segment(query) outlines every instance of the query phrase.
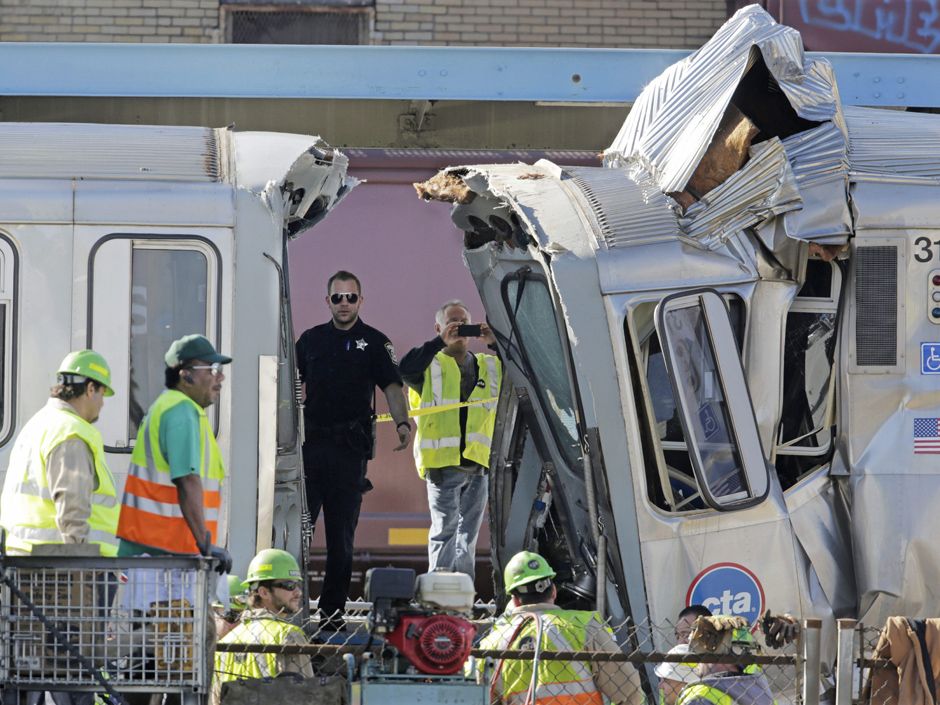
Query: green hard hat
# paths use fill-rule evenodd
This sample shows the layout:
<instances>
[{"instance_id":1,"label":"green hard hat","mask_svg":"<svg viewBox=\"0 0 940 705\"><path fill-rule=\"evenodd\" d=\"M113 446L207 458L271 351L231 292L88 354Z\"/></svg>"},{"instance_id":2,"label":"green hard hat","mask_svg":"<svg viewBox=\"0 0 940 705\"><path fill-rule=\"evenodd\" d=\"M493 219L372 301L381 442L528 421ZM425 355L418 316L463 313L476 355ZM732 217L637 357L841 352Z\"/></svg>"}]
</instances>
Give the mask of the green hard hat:
<instances>
[{"instance_id":1,"label":"green hard hat","mask_svg":"<svg viewBox=\"0 0 940 705\"><path fill-rule=\"evenodd\" d=\"M230 610L242 611L246 608L247 604L246 600L248 587L247 583L243 582L238 576L229 574L227 578Z\"/></svg>"},{"instance_id":2,"label":"green hard hat","mask_svg":"<svg viewBox=\"0 0 940 705\"><path fill-rule=\"evenodd\" d=\"M235 611L241 611L247 608L247 600L248 584L235 575L229 574L226 579L229 598L229 609ZM222 605L218 600L212 603L214 607L222 607Z\"/></svg>"},{"instance_id":3,"label":"green hard hat","mask_svg":"<svg viewBox=\"0 0 940 705\"><path fill-rule=\"evenodd\" d=\"M735 628L732 634L732 646L741 647L749 649L756 647L756 642L751 632L748 627Z\"/></svg>"},{"instance_id":4,"label":"green hard hat","mask_svg":"<svg viewBox=\"0 0 940 705\"><path fill-rule=\"evenodd\" d=\"M105 386L104 396L111 396L115 393L112 388L110 367L101 354L89 349L70 352L64 359L56 373L60 375L71 375L80 376L99 383Z\"/></svg>"},{"instance_id":5,"label":"green hard hat","mask_svg":"<svg viewBox=\"0 0 940 705\"><path fill-rule=\"evenodd\" d=\"M258 553L249 564L246 582L251 584L271 580L302 580L301 570L294 556L287 552L279 549L265 549Z\"/></svg>"},{"instance_id":6,"label":"green hard hat","mask_svg":"<svg viewBox=\"0 0 940 705\"><path fill-rule=\"evenodd\" d=\"M513 556L506 566L504 572L504 581L506 594L510 594L522 586L544 579L554 578L556 573L542 556L536 553L528 551L522 551Z\"/></svg>"}]
</instances>

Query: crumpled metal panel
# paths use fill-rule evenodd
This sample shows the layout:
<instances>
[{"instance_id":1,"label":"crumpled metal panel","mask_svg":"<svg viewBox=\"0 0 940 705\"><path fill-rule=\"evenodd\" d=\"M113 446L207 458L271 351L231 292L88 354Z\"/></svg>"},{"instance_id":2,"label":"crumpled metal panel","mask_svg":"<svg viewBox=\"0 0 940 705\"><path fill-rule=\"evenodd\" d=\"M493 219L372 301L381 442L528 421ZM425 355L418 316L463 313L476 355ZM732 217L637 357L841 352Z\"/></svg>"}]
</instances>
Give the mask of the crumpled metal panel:
<instances>
[{"instance_id":1,"label":"crumpled metal panel","mask_svg":"<svg viewBox=\"0 0 940 705\"><path fill-rule=\"evenodd\" d=\"M838 127L843 125L833 71L825 60L806 61L799 32L776 23L768 13L755 4L739 11L698 51L668 69L647 87L636 102L615 140L605 153L605 165L619 167L638 162L651 173L664 193L681 191L700 162L739 83L756 59L756 51L760 52L769 70L799 116L814 121L834 121Z\"/></svg>"},{"instance_id":2,"label":"crumpled metal panel","mask_svg":"<svg viewBox=\"0 0 940 705\"><path fill-rule=\"evenodd\" d=\"M782 141L803 202L803 209L786 214L786 230L789 237L802 240L811 240L821 244L845 244L852 231L852 222L849 201L849 164L848 149L842 132L833 122L827 122L813 129L793 135Z\"/></svg>"},{"instance_id":3,"label":"crumpled metal panel","mask_svg":"<svg viewBox=\"0 0 940 705\"><path fill-rule=\"evenodd\" d=\"M750 159L745 166L690 207L679 221L681 230L706 249L713 250L723 245L735 234L762 221L800 207L801 200L781 142L775 138L754 146L750 150Z\"/></svg>"},{"instance_id":4,"label":"crumpled metal panel","mask_svg":"<svg viewBox=\"0 0 940 705\"><path fill-rule=\"evenodd\" d=\"M940 180L940 119L935 115L890 110L848 107L844 111L849 133L849 158L853 171L868 174L883 174L920 177Z\"/></svg>"}]
</instances>

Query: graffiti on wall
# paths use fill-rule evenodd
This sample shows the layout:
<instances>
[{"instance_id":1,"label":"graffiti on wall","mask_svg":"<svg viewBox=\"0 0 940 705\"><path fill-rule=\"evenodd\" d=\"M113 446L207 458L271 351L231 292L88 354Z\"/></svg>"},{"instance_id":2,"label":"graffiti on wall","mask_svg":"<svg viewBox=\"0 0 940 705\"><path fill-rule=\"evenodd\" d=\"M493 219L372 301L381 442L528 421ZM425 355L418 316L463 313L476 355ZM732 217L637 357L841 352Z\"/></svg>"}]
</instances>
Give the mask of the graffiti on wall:
<instances>
[{"instance_id":1,"label":"graffiti on wall","mask_svg":"<svg viewBox=\"0 0 940 705\"><path fill-rule=\"evenodd\" d=\"M864 50L872 50L919 53L940 53L940 0L798 0L800 23L792 10L787 13L789 3L785 0L781 3L779 19L814 37L809 43L813 49Z\"/></svg>"}]
</instances>

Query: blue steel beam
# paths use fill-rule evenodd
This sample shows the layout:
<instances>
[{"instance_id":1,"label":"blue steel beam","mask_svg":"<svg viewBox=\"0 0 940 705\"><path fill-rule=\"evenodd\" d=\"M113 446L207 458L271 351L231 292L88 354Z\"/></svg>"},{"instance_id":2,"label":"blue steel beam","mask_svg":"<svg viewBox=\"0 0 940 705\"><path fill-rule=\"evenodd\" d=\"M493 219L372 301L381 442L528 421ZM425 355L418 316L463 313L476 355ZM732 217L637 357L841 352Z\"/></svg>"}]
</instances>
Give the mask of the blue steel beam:
<instances>
[{"instance_id":1,"label":"blue steel beam","mask_svg":"<svg viewBox=\"0 0 940 705\"><path fill-rule=\"evenodd\" d=\"M523 48L145 44L0 43L0 90L4 96L147 97L353 99L387 99L609 103L633 102L648 81L689 53L682 50ZM882 106L940 106L940 56L851 54L826 54L836 69L842 100L847 104Z\"/></svg>"}]
</instances>

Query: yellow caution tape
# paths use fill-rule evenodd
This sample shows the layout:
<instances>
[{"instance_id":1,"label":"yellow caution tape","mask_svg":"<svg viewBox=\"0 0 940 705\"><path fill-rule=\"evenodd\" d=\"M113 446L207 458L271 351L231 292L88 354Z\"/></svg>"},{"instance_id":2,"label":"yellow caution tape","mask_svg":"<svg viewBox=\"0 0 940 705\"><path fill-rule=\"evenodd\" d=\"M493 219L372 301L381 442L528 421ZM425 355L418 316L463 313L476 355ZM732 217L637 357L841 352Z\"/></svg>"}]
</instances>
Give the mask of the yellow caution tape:
<instances>
[{"instance_id":1,"label":"yellow caution tape","mask_svg":"<svg viewBox=\"0 0 940 705\"><path fill-rule=\"evenodd\" d=\"M476 405L480 405L498 401L498 397L490 397L490 398L467 401L438 406L409 410L409 417L415 417L439 413L455 409ZM377 416L375 421L379 423L392 421L394 417L386 413Z\"/></svg>"}]
</instances>

